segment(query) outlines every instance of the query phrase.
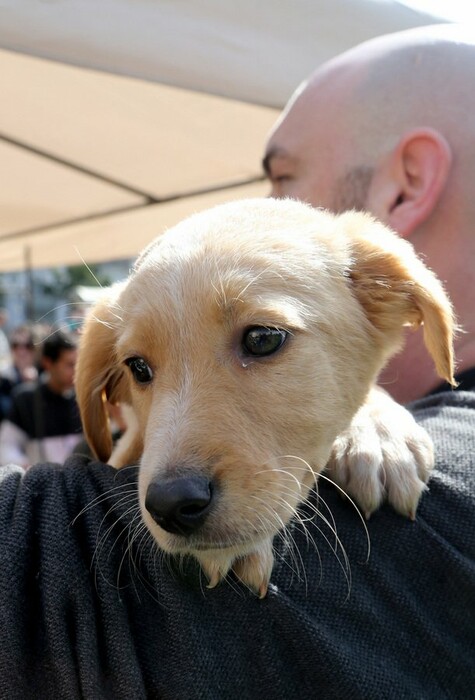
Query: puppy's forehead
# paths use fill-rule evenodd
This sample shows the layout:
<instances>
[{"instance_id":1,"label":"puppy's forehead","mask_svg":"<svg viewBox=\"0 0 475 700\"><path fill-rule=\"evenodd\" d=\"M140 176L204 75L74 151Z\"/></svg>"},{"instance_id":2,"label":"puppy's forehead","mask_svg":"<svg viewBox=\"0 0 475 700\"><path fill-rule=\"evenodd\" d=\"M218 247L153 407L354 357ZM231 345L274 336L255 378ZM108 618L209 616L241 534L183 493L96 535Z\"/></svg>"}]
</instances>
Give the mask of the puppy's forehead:
<instances>
[{"instance_id":1,"label":"puppy's forehead","mask_svg":"<svg viewBox=\"0 0 475 700\"><path fill-rule=\"evenodd\" d=\"M327 321L333 315L334 299L344 293L348 255L344 240L339 242L338 227L334 216L293 201L257 200L222 206L184 221L152 244L139 259L120 300L123 320L122 339L144 337L182 336L186 332L202 333L207 328L216 328L224 322L235 328L247 325L266 323L296 328L304 327L309 319Z\"/></svg>"},{"instance_id":2,"label":"puppy's forehead","mask_svg":"<svg viewBox=\"0 0 475 700\"><path fill-rule=\"evenodd\" d=\"M236 268L242 263L252 267L264 263L276 265L290 263L294 258L322 263L334 260L334 251L329 251L335 231L335 217L328 213L291 200L256 199L222 205L188 218L155 240L140 256L135 267L136 274L148 267L164 269L168 267L177 270L191 261L202 263L207 257L225 269L227 260Z\"/></svg>"}]
</instances>

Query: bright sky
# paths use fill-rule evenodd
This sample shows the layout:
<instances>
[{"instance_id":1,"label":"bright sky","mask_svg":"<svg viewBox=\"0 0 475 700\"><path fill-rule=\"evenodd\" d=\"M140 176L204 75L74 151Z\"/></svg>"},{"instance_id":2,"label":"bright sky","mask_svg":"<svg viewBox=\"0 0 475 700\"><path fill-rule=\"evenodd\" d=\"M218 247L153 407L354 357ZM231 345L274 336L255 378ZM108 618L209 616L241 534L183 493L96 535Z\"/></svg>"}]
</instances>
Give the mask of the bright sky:
<instances>
[{"instance_id":1,"label":"bright sky","mask_svg":"<svg viewBox=\"0 0 475 700\"><path fill-rule=\"evenodd\" d=\"M469 0L403 0L402 4L404 4L417 10L428 12L445 19L455 22L475 22L475 5Z\"/></svg>"}]
</instances>

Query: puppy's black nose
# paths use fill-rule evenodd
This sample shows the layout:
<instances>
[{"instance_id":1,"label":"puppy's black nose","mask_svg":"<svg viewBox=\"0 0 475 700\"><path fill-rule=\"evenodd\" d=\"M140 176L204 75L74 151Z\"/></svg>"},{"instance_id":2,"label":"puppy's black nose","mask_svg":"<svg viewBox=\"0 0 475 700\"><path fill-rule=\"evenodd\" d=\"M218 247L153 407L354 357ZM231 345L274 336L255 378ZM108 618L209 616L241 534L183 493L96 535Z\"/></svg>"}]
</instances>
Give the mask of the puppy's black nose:
<instances>
[{"instance_id":1,"label":"puppy's black nose","mask_svg":"<svg viewBox=\"0 0 475 700\"><path fill-rule=\"evenodd\" d=\"M152 481L147 490L145 502L145 507L157 524L168 532L187 536L193 533L202 525L210 510L213 492L212 485L208 478L200 476L190 476L173 479L159 480Z\"/></svg>"}]
</instances>

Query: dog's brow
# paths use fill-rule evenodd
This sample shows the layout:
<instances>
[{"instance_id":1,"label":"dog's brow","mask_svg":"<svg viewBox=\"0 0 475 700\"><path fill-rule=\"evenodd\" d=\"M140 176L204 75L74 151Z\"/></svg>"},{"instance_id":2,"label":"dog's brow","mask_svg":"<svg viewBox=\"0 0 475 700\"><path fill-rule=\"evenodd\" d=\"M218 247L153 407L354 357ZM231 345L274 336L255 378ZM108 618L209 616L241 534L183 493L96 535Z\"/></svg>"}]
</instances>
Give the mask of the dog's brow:
<instances>
[{"instance_id":1,"label":"dog's brow","mask_svg":"<svg viewBox=\"0 0 475 700\"><path fill-rule=\"evenodd\" d=\"M260 278L271 270L272 265L268 265L266 268L260 271L254 275L251 279L247 280L244 286L234 300L235 302L241 301L242 297L249 288L250 287L260 280ZM274 271L277 276L280 276L278 272Z\"/></svg>"}]
</instances>

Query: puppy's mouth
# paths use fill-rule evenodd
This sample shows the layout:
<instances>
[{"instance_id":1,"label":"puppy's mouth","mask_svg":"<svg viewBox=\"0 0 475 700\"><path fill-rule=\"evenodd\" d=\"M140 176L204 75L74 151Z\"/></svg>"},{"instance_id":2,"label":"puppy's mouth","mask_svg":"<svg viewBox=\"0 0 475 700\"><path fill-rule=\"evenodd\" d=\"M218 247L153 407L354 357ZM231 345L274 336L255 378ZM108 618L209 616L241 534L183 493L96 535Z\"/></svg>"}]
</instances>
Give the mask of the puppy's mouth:
<instances>
[{"instance_id":1,"label":"puppy's mouth","mask_svg":"<svg viewBox=\"0 0 475 700\"><path fill-rule=\"evenodd\" d=\"M163 527L158 523L151 523L148 527L160 546L169 553L180 554L218 550L231 550L240 552L254 547L262 541L274 536L275 532L259 530L256 526L251 532L248 525L246 534L243 536L243 528L237 522L234 527L228 523L221 523L221 517L210 517L209 522L204 523L192 533L177 532Z\"/></svg>"},{"instance_id":2,"label":"puppy's mouth","mask_svg":"<svg viewBox=\"0 0 475 700\"><path fill-rule=\"evenodd\" d=\"M170 548L173 552L178 554L182 553L205 552L210 552L218 550L237 550L241 551L246 549L255 547L256 544L259 544L262 538L253 540L249 539L246 540L237 538L231 538L226 541L202 540L198 541L188 540L176 543Z\"/></svg>"},{"instance_id":3,"label":"puppy's mouth","mask_svg":"<svg viewBox=\"0 0 475 700\"><path fill-rule=\"evenodd\" d=\"M238 552L250 551L261 543L274 537L277 533L293 515L289 507L285 513L268 515L269 507L261 506L262 497L257 497L256 509L250 507L251 500L238 506L236 498L225 492L222 484L201 473L192 472L182 473L180 475L152 480L147 487L142 507L145 523L161 548L170 553L175 554L224 550L231 550Z\"/></svg>"}]
</instances>

